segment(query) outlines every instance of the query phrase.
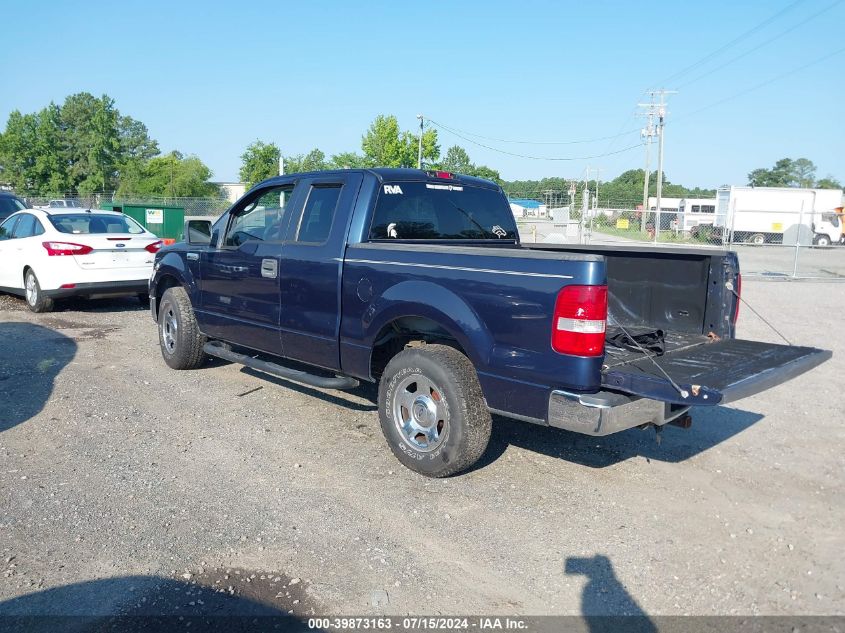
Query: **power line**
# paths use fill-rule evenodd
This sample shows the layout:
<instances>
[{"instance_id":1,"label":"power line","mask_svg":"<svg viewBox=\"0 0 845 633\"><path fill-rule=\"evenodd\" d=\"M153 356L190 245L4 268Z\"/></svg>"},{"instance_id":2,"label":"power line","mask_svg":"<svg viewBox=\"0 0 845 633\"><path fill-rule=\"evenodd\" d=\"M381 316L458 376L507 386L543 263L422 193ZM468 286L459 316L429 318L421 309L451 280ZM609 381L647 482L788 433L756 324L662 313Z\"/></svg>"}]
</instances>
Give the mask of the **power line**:
<instances>
[{"instance_id":1,"label":"power line","mask_svg":"<svg viewBox=\"0 0 845 633\"><path fill-rule=\"evenodd\" d=\"M676 118L675 121L689 117L711 108L749 93L769 85L779 80L822 62L830 58L845 52L845 47L839 49L791 70L780 74L768 80L741 91L730 96L704 106L681 117Z\"/></svg>"},{"instance_id":2,"label":"power line","mask_svg":"<svg viewBox=\"0 0 845 633\"><path fill-rule=\"evenodd\" d=\"M695 62L677 72L658 83L660 85L664 85L671 81L676 80L688 72L712 59L732 46L742 41L748 36L763 28L806 0L796 0L770 17L726 43L714 51L706 55Z\"/></svg>"},{"instance_id":3,"label":"power line","mask_svg":"<svg viewBox=\"0 0 845 633\"><path fill-rule=\"evenodd\" d=\"M441 128L454 134L460 133L465 135L490 141L514 144L545 145L568 145L585 144L605 140L621 137L639 131L638 129L633 129L614 135L605 136L588 139L569 141L536 141L512 140L485 136L456 128L442 124L438 124ZM432 120L426 119L430 122Z\"/></svg>"},{"instance_id":4,"label":"power line","mask_svg":"<svg viewBox=\"0 0 845 633\"><path fill-rule=\"evenodd\" d=\"M745 57L797 29L843 2L843 0L836 0L836 1L800 22L761 43L749 50L733 58L693 79L678 86L679 89L690 85Z\"/></svg>"},{"instance_id":5,"label":"power line","mask_svg":"<svg viewBox=\"0 0 845 633\"><path fill-rule=\"evenodd\" d=\"M459 133L454 130L442 125L431 119L426 119L429 123L470 143L495 152L516 157L534 160L561 161L572 161L593 159L625 152L640 147L643 143L638 143L616 151L587 156L569 157L543 157L521 154L507 151L481 143Z\"/></svg>"}]
</instances>

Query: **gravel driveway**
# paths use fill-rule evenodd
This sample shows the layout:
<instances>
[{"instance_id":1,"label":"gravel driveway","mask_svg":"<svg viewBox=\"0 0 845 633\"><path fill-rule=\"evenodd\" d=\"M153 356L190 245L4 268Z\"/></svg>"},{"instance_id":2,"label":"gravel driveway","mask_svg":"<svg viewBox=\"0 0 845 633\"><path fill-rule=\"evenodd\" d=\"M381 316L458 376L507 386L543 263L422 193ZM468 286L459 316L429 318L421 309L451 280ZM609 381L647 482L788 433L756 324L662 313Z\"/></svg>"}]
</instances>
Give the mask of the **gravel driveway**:
<instances>
[{"instance_id":1,"label":"gravel driveway","mask_svg":"<svg viewBox=\"0 0 845 633\"><path fill-rule=\"evenodd\" d=\"M209 607L238 612L401 614L622 614L845 614L845 596L842 383L845 372L845 284L747 281L743 295L794 342L835 349L833 360L786 385L726 407L695 411L692 429L667 428L658 446L654 432L634 430L598 439L496 418L490 449L474 471L446 480L427 480L399 466L381 438L372 386L351 393L323 392L216 361L191 373L169 370L160 358L154 323L134 299L71 303L52 314L33 315L7 296L0 305L0 613L192 613ZM742 337L776 341L775 335L743 307L739 325Z\"/></svg>"}]
</instances>

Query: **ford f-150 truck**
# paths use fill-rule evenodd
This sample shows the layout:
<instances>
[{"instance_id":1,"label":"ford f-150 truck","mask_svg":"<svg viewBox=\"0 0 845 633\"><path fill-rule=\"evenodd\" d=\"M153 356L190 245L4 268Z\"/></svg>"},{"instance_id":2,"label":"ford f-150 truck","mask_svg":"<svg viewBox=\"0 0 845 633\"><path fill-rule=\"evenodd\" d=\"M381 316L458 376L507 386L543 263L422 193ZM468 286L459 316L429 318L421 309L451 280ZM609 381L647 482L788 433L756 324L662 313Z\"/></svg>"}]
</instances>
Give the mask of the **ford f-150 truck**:
<instances>
[{"instance_id":1,"label":"ford f-150 truck","mask_svg":"<svg viewBox=\"0 0 845 633\"><path fill-rule=\"evenodd\" d=\"M726 250L642 247L620 243L610 246L522 245L506 196L497 184L473 177L409 169L369 169L283 175L257 185L216 221L190 220L185 225L185 241L157 252L148 293L165 363L175 369L197 368L209 354L295 381L330 389L351 389L363 381L377 381L380 424L391 450L406 467L428 476L448 476L470 467L483 454L491 434L491 413L600 437L630 428L687 423L689 407L724 404L777 385L825 361L831 353L818 349L735 339L741 280L736 255Z\"/></svg>"}]
</instances>

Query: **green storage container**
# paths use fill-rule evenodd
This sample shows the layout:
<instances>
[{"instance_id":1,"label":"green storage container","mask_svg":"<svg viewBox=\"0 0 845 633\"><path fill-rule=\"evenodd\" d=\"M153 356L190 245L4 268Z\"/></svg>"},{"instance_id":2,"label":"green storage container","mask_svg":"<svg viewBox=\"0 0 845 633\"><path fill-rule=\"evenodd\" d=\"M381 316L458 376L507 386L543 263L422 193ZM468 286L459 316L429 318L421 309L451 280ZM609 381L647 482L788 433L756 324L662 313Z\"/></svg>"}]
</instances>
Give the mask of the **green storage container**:
<instances>
[{"instance_id":1,"label":"green storage container","mask_svg":"<svg viewBox=\"0 0 845 633\"><path fill-rule=\"evenodd\" d=\"M134 219L148 230L157 236L163 238L181 239L184 224L185 212L184 207L167 206L151 204L147 205L126 204L122 206L123 213Z\"/></svg>"}]
</instances>

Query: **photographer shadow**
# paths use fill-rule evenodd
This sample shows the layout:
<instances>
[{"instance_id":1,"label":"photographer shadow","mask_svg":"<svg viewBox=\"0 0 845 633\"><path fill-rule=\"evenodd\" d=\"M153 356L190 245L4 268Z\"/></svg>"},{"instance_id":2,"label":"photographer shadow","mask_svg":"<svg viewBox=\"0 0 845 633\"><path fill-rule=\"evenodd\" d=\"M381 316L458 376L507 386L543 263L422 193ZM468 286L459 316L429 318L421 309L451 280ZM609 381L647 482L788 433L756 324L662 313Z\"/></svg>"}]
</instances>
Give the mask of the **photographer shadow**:
<instances>
[{"instance_id":1,"label":"photographer shadow","mask_svg":"<svg viewBox=\"0 0 845 633\"><path fill-rule=\"evenodd\" d=\"M564 573L571 575L583 575L588 579L582 591L581 604L581 614L590 633L609 633L617 631L623 631L635 633L657 633L658 628L624 586L616 575L610 559L602 554L591 557L570 557L565 560Z\"/></svg>"},{"instance_id":2,"label":"photographer shadow","mask_svg":"<svg viewBox=\"0 0 845 633\"><path fill-rule=\"evenodd\" d=\"M77 345L74 340L52 329L31 323L17 322L1 322L0 327L0 401L0 432L8 430L38 414L44 407L52 394L56 378L63 368L71 362L76 355Z\"/></svg>"}]
</instances>

